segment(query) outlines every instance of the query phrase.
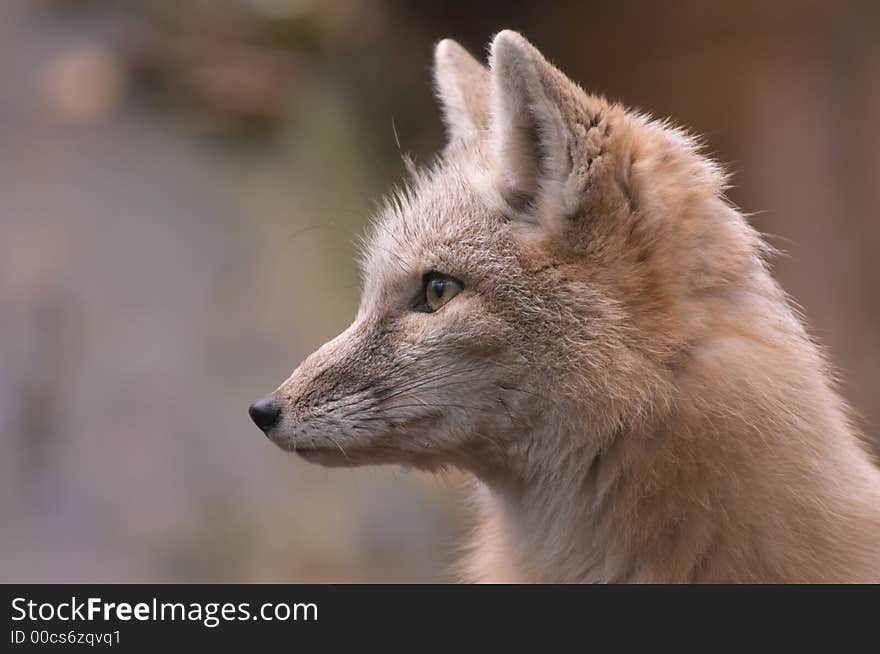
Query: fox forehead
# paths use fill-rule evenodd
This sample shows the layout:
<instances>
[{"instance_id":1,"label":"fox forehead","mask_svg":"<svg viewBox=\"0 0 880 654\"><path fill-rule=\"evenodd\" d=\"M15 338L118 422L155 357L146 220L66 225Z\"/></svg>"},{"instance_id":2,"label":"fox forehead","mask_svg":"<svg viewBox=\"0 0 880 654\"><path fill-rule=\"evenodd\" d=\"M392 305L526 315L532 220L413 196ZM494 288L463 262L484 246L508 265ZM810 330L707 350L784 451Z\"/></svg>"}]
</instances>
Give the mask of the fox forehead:
<instances>
[{"instance_id":1,"label":"fox forehead","mask_svg":"<svg viewBox=\"0 0 880 654\"><path fill-rule=\"evenodd\" d=\"M491 172L477 148L448 153L427 170L417 171L407 185L387 197L383 206L371 223L364 245L360 265L364 287L363 302L376 301L382 293L394 292L396 287L411 287L413 281L432 271L458 276L467 276L477 265L485 268L489 254L505 241L509 227L502 198L491 182Z\"/></svg>"}]
</instances>

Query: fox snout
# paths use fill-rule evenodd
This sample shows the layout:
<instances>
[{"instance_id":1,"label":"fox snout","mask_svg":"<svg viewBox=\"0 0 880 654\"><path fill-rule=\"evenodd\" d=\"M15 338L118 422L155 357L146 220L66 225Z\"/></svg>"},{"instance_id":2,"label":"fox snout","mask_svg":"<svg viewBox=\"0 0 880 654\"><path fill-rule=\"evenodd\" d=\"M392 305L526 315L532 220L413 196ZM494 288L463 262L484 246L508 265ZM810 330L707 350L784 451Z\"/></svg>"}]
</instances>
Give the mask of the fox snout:
<instances>
[{"instance_id":1,"label":"fox snout","mask_svg":"<svg viewBox=\"0 0 880 654\"><path fill-rule=\"evenodd\" d=\"M382 351L386 349L373 326L361 321L355 324L306 358L275 391L251 404L249 414L256 425L274 443L285 450L295 452L307 459L331 465L352 465L363 456L362 450L376 438L386 436L389 427L369 414L376 402L374 392L378 383L375 377L384 371Z\"/></svg>"},{"instance_id":2,"label":"fox snout","mask_svg":"<svg viewBox=\"0 0 880 654\"><path fill-rule=\"evenodd\" d=\"M278 389L249 406L250 417L273 443L316 464L337 466L396 463L431 469L453 462L495 460L505 449L502 436L531 395L518 389L522 370L512 361L489 358L490 348L467 347L460 333L458 343L439 338L439 334L424 327L431 324L429 314L415 311L403 319L413 322L408 336L401 336L388 321L364 318L304 360ZM453 331L454 323L446 320L446 335Z\"/></svg>"}]
</instances>

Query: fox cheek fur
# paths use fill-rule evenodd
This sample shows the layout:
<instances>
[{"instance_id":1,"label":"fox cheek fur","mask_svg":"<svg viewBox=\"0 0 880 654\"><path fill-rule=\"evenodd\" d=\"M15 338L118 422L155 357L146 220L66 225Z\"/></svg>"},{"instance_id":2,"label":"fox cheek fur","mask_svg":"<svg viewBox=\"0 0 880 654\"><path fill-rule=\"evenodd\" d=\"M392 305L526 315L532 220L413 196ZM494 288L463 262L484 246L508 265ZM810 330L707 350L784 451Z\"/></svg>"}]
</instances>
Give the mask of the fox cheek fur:
<instances>
[{"instance_id":1,"label":"fox cheek fur","mask_svg":"<svg viewBox=\"0 0 880 654\"><path fill-rule=\"evenodd\" d=\"M732 581L880 581L880 471L871 461L834 386L826 362L768 269L769 247L724 196L726 177L687 133L582 91L517 33L504 30L493 39L488 70L450 39L439 42L435 52L435 83L450 140L437 162L388 200L371 225L362 262L364 289L358 317L349 329L305 360L274 393L250 407L255 422L278 444L324 466L399 463L430 469L453 465L472 472L482 516L462 572L469 579L488 581L635 582Z\"/></svg>"}]
</instances>

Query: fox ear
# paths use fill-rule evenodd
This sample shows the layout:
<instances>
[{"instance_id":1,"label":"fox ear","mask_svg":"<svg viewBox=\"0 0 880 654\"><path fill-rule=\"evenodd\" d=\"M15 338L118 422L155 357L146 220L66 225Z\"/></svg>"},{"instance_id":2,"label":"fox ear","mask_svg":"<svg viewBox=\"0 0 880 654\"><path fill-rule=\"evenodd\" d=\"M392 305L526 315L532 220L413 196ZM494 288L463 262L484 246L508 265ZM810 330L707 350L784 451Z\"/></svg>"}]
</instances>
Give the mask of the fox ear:
<instances>
[{"instance_id":1,"label":"fox ear","mask_svg":"<svg viewBox=\"0 0 880 654\"><path fill-rule=\"evenodd\" d=\"M443 39L437 44L434 54L434 75L436 94L442 108L448 136L450 141L459 139L468 140L474 138L488 125L489 71L460 45L452 39Z\"/></svg>"},{"instance_id":2,"label":"fox ear","mask_svg":"<svg viewBox=\"0 0 880 654\"><path fill-rule=\"evenodd\" d=\"M578 196L573 177L575 144L569 116L564 115L566 100L571 111L572 97L583 92L549 63L525 38L513 31L506 30L499 33L492 41L490 59L491 81L490 123L489 128L492 150L499 167L501 193L515 210L542 209L538 205L553 201L555 210L572 211Z\"/></svg>"}]
</instances>

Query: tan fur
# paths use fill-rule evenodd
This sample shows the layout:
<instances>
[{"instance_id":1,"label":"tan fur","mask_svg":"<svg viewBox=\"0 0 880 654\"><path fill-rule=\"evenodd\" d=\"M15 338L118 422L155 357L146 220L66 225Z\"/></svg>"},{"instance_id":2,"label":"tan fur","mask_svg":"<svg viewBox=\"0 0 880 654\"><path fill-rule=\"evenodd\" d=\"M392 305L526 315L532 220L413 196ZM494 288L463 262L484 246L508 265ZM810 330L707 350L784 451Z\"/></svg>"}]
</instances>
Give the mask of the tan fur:
<instances>
[{"instance_id":1,"label":"tan fur","mask_svg":"<svg viewBox=\"0 0 880 654\"><path fill-rule=\"evenodd\" d=\"M375 221L365 247L363 301L352 327L308 358L273 395L283 406L283 419L268 435L282 446L323 465L402 463L430 470L453 465L473 473L482 522L463 567L469 579L485 581L561 582L880 582L880 474L857 437L823 358L764 262L769 249L724 196L725 177L686 133L585 93L552 66L520 35L505 30L492 42L489 71L448 39L437 46L436 81L451 140L439 162L391 200ZM465 290L434 314L412 310L426 272L442 272L462 281Z\"/></svg>"}]
</instances>

